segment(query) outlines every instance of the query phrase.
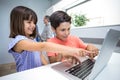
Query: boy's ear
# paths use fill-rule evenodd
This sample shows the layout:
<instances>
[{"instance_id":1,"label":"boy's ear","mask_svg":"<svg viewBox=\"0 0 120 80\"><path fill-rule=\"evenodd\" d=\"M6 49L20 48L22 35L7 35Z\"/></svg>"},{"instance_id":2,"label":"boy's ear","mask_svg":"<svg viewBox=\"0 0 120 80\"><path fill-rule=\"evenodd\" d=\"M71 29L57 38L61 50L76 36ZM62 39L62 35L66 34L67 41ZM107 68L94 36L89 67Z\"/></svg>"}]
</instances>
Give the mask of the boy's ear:
<instances>
[{"instance_id":1,"label":"boy's ear","mask_svg":"<svg viewBox=\"0 0 120 80\"><path fill-rule=\"evenodd\" d=\"M51 26L52 31L55 32L55 29Z\"/></svg>"}]
</instances>

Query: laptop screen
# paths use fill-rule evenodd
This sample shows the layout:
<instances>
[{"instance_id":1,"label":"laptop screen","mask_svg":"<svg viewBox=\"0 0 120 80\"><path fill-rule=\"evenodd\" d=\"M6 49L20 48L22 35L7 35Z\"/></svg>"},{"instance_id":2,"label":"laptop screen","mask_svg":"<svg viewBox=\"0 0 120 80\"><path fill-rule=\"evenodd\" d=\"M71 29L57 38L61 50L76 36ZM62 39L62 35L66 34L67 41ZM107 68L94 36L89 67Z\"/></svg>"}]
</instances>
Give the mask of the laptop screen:
<instances>
[{"instance_id":1,"label":"laptop screen","mask_svg":"<svg viewBox=\"0 0 120 80\"><path fill-rule=\"evenodd\" d=\"M106 36L102 45L102 47L99 54L95 64L89 78L89 80L93 80L102 70L106 65L107 64L109 60L112 55L112 51L113 52L115 47L116 47L117 44L120 39L120 31L115 30L111 29L110 29Z\"/></svg>"}]
</instances>

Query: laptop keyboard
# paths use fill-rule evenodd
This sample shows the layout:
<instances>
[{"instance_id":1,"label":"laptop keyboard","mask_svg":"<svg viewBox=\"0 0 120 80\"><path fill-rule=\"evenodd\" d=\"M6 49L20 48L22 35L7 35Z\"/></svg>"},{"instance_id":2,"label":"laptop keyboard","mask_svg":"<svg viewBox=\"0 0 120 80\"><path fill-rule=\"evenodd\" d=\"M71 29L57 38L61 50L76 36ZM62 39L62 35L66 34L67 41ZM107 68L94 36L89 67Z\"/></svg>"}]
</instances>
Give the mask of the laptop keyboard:
<instances>
[{"instance_id":1,"label":"laptop keyboard","mask_svg":"<svg viewBox=\"0 0 120 80\"><path fill-rule=\"evenodd\" d=\"M65 71L67 72L83 80L83 79L89 75L90 74L95 62L89 59L86 60L81 63L83 64L80 64L76 65L71 68Z\"/></svg>"}]
</instances>

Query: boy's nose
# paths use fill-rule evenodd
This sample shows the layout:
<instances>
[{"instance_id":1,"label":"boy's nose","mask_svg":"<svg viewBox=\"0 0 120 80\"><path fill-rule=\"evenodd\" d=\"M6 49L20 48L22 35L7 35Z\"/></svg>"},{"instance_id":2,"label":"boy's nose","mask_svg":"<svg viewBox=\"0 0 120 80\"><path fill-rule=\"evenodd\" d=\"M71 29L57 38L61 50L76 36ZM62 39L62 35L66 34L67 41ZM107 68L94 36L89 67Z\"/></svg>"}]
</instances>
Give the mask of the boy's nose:
<instances>
[{"instance_id":1,"label":"boy's nose","mask_svg":"<svg viewBox=\"0 0 120 80\"><path fill-rule=\"evenodd\" d=\"M69 35L69 31L65 31L65 34L68 35Z\"/></svg>"}]
</instances>

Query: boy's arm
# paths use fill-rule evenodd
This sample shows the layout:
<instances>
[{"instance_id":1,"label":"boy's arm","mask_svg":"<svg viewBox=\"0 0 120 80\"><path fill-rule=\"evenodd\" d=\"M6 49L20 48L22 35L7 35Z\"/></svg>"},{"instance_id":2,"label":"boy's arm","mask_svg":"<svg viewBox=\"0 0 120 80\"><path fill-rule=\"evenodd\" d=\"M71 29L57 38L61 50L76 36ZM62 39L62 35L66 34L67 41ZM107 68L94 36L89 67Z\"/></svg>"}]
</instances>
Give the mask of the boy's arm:
<instances>
[{"instance_id":1,"label":"boy's arm","mask_svg":"<svg viewBox=\"0 0 120 80\"><path fill-rule=\"evenodd\" d=\"M58 62L57 61L57 57L55 56L48 56L50 63Z\"/></svg>"},{"instance_id":2,"label":"boy's arm","mask_svg":"<svg viewBox=\"0 0 120 80\"><path fill-rule=\"evenodd\" d=\"M55 54L57 55L52 56L48 56L49 58L50 63L52 63L62 61L62 54L58 54L54 53Z\"/></svg>"},{"instance_id":3,"label":"boy's arm","mask_svg":"<svg viewBox=\"0 0 120 80\"><path fill-rule=\"evenodd\" d=\"M40 55L43 66L44 65L50 64L49 63L43 54L42 53Z\"/></svg>"}]
</instances>

